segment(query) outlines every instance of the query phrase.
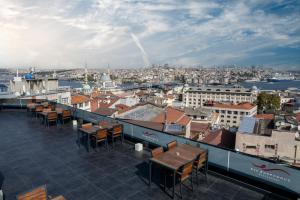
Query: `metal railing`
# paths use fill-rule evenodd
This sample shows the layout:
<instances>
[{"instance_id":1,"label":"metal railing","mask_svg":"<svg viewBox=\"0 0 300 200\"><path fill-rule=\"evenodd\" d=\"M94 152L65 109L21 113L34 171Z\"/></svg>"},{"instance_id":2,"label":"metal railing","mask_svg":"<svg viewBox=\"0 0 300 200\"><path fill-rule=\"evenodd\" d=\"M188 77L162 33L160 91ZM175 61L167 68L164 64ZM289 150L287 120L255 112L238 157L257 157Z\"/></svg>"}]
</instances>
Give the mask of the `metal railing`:
<instances>
[{"instance_id":1,"label":"metal railing","mask_svg":"<svg viewBox=\"0 0 300 200\"><path fill-rule=\"evenodd\" d=\"M209 151L209 164L235 174L241 175L254 180L262 182L284 190L296 195L300 195L300 170L292 166L275 163L271 160L261 158L232 150L219 147L186 138L155 130L131 123L121 119L116 119L109 117L103 116L99 114L79 109L75 109L69 106L61 104L57 104L61 107L73 110L73 116L84 120L85 121L96 123L103 120L110 121L116 121L121 124L123 124L125 136L130 137L159 146L163 146L166 147L167 143L175 140L179 143L188 144L200 147ZM28 100L22 99L12 99L8 100L0 100L2 106L25 108Z\"/></svg>"}]
</instances>

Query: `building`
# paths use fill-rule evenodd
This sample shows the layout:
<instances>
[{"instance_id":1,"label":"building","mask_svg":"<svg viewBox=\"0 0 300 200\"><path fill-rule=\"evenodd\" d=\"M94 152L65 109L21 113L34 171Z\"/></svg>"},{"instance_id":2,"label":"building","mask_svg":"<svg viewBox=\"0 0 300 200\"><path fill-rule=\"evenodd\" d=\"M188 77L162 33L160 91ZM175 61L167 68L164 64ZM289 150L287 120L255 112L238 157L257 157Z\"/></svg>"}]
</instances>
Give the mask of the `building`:
<instances>
[{"instance_id":1,"label":"building","mask_svg":"<svg viewBox=\"0 0 300 200\"><path fill-rule=\"evenodd\" d=\"M218 126L218 125L220 121L220 114L215 112L214 111L214 110L202 108L194 108L186 107L182 109L185 113L185 114L191 118L193 123L200 123L209 124L213 127Z\"/></svg>"},{"instance_id":2,"label":"building","mask_svg":"<svg viewBox=\"0 0 300 200\"><path fill-rule=\"evenodd\" d=\"M220 87L205 86L201 87L192 87L185 91L183 95L183 101L185 106L188 107L202 107L205 103L209 101L226 102L234 103L235 104L243 102L247 102L252 103L256 100L257 96L257 91L255 90L251 90L243 88L234 88Z\"/></svg>"},{"instance_id":3,"label":"building","mask_svg":"<svg viewBox=\"0 0 300 200\"><path fill-rule=\"evenodd\" d=\"M115 82L111 80L110 75L106 73L103 73L97 84L99 92L100 91L112 91L110 92L114 91L119 90Z\"/></svg>"},{"instance_id":4,"label":"building","mask_svg":"<svg viewBox=\"0 0 300 200\"><path fill-rule=\"evenodd\" d=\"M221 103L209 102L211 103L207 103L202 107L208 109L220 114L220 122L219 120L220 125L221 125L226 128L235 127L239 127L240 123L243 118L244 117L249 116L253 116L257 114L257 106L254 104L245 102L243 103L234 104L230 103Z\"/></svg>"},{"instance_id":5,"label":"building","mask_svg":"<svg viewBox=\"0 0 300 200\"><path fill-rule=\"evenodd\" d=\"M17 76L12 80L10 80L10 92L11 92L17 96L30 96L56 92L59 90L58 83L58 79L55 77L38 77L31 73L27 74L23 77L20 77L17 72Z\"/></svg>"},{"instance_id":6,"label":"building","mask_svg":"<svg viewBox=\"0 0 300 200\"><path fill-rule=\"evenodd\" d=\"M82 95L72 95L71 98L71 105L75 108L84 110L88 111L91 111L91 105L90 98L88 96Z\"/></svg>"},{"instance_id":7,"label":"building","mask_svg":"<svg viewBox=\"0 0 300 200\"><path fill-rule=\"evenodd\" d=\"M273 120L265 119L259 119L251 117L246 117L242 122L236 134L236 139L235 148L240 151L246 153L258 156L277 159L283 160L290 163L296 164L300 164L300 140L298 127L294 127L293 129L286 129L286 123L283 127L279 125L283 122L278 123L278 121L274 124Z\"/></svg>"}]
</instances>

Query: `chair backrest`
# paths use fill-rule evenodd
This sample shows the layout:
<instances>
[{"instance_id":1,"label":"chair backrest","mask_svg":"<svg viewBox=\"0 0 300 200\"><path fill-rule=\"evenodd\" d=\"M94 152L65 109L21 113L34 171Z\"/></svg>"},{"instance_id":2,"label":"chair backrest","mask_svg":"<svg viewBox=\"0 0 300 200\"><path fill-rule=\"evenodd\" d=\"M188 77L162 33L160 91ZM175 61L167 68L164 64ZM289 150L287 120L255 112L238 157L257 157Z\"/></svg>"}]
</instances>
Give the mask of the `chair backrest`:
<instances>
[{"instance_id":1,"label":"chair backrest","mask_svg":"<svg viewBox=\"0 0 300 200\"><path fill-rule=\"evenodd\" d=\"M207 159L207 152L203 152L205 153L200 154L195 161L196 161L197 165L198 166L202 166L206 163Z\"/></svg>"},{"instance_id":2,"label":"chair backrest","mask_svg":"<svg viewBox=\"0 0 300 200\"><path fill-rule=\"evenodd\" d=\"M53 120L57 119L57 113L55 112L49 112L47 115L48 120Z\"/></svg>"},{"instance_id":3,"label":"chair backrest","mask_svg":"<svg viewBox=\"0 0 300 200\"><path fill-rule=\"evenodd\" d=\"M69 110L63 110L62 114L64 118L71 117L71 111Z\"/></svg>"},{"instance_id":4,"label":"chair backrest","mask_svg":"<svg viewBox=\"0 0 300 200\"><path fill-rule=\"evenodd\" d=\"M47 193L46 186L41 186L23 194L17 196L17 200L47 200Z\"/></svg>"},{"instance_id":5,"label":"chair backrest","mask_svg":"<svg viewBox=\"0 0 300 200\"><path fill-rule=\"evenodd\" d=\"M38 112L42 112L44 108L42 105L38 105L35 107L35 111Z\"/></svg>"},{"instance_id":6,"label":"chair backrest","mask_svg":"<svg viewBox=\"0 0 300 200\"><path fill-rule=\"evenodd\" d=\"M156 157L163 153L164 152L163 147L158 147L156 148L151 151L151 155L152 157Z\"/></svg>"},{"instance_id":7,"label":"chair backrest","mask_svg":"<svg viewBox=\"0 0 300 200\"><path fill-rule=\"evenodd\" d=\"M193 161L192 161L188 163L183 166L180 171L181 173L181 178L184 178L188 176L192 173L193 169Z\"/></svg>"},{"instance_id":8,"label":"chair backrest","mask_svg":"<svg viewBox=\"0 0 300 200\"><path fill-rule=\"evenodd\" d=\"M115 135L123 133L122 132L122 126L123 128L122 124L117 124L119 125L115 125L113 128L113 134Z\"/></svg>"},{"instance_id":9,"label":"chair backrest","mask_svg":"<svg viewBox=\"0 0 300 200\"><path fill-rule=\"evenodd\" d=\"M106 138L108 133L107 129L101 129L97 131L96 136L98 139L102 139Z\"/></svg>"},{"instance_id":10,"label":"chair backrest","mask_svg":"<svg viewBox=\"0 0 300 200\"><path fill-rule=\"evenodd\" d=\"M177 141L175 140L167 144L167 146L168 150L169 150L177 146Z\"/></svg>"},{"instance_id":11,"label":"chair backrest","mask_svg":"<svg viewBox=\"0 0 300 200\"><path fill-rule=\"evenodd\" d=\"M81 127L85 129L91 128L93 126L92 123L85 123L87 124L82 124L82 126Z\"/></svg>"},{"instance_id":12,"label":"chair backrest","mask_svg":"<svg viewBox=\"0 0 300 200\"><path fill-rule=\"evenodd\" d=\"M44 111L42 112L50 112L51 110L51 108L47 108L42 110Z\"/></svg>"},{"instance_id":13,"label":"chair backrest","mask_svg":"<svg viewBox=\"0 0 300 200\"><path fill-rule=\"evenodd\" d=\"M56 106L54 104L50 104L49 106L48 104L48 108L49 108L53 111L55 111Z\"/></svg>"}]
</instances>

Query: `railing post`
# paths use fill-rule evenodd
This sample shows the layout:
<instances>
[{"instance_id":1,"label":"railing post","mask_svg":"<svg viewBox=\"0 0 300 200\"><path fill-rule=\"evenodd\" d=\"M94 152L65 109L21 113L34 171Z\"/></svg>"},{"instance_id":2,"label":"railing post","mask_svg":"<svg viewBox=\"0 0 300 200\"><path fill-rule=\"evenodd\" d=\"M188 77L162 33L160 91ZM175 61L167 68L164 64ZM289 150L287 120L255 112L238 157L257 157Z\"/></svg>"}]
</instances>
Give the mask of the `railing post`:
<instances>
[{"instance_id":1,"label":"railing post","mask_svg":"<svg viewBox=\"0 0 300 200\"><path fill-rule=\"evenodd\" d=\"M229 173L230 163L230 151L227 151L228 154L227 159L227 170Z\"/></svg>"}]
</instances>

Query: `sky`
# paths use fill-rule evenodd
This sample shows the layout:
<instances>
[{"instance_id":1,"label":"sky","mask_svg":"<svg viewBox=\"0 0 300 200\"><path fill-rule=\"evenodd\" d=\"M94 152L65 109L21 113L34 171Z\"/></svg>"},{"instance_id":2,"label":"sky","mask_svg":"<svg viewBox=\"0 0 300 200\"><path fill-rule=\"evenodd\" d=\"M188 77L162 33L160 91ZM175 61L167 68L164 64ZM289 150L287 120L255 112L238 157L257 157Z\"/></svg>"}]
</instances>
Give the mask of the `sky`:
<instances>
[{"instance_id":1,"label":"sky","mask_svg":"<svg viewBox=\"0 0 300 200\"><path fill-rule=\"evenodd\" d=\"M178 66L190 66L239 65L243 66L260 65L299 69L300 65L300 1L280 0L231 0L227 1L215 0L112 0L0 0L0 66L10 67L25 66L60 68L80 67L87 63L88 67L105 68L109 65L111 68L140 67L166 63Z\"/></svg>"}]
</instances>

